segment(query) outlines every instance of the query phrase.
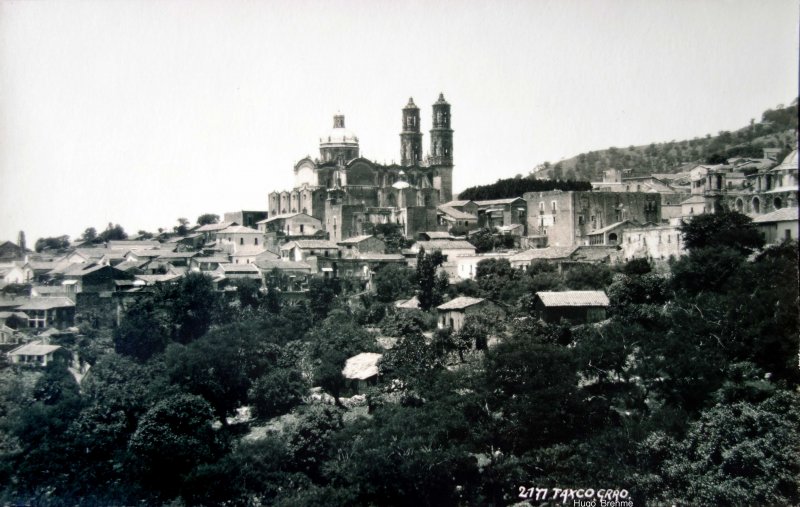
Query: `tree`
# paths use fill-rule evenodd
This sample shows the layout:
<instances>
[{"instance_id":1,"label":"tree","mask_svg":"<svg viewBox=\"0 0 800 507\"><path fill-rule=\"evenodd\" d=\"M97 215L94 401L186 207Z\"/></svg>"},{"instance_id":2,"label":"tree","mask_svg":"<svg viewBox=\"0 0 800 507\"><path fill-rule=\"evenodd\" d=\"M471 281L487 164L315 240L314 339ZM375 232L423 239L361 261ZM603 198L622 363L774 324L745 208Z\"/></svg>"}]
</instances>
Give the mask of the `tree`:
<instances>
[{"instance_id":1,"label":"tree","mask_svg":"<svg viewBox=\"0 0 800 507\"><path fill-rule=\"evenodd\" d=\"M197 225L201 226L211 224L215 224L219 223L220 216L216 214L206 213L201 215L197 219Z\"/></svg>"},{"instance_id":2,"label":"tree","mask_svg":"<svg viewBox=\"0 0 800 507\"><path fill-rule=\"evenodd\" d=\"M252 385L247 396L252 404L257 417L268 419L285 413L302 403L309 387L298 370L287 368L274 368L265 375L257 379Z\"/></svg>"},{"instance_id":3,"label":"tree","mask_svg":"<svg viewBox=\"0 0 800 507\"><path fill-rule=\"evenodd\" d=\"M401 298L409 296L413 291L414 285L413 280L414 272L407 265L387 264L380 267L375 273L372 281L375 288L376 296L379 301L387 303L393 302Z\"/></svg>"},{"instance_id":4,"label":"tree","mask_svg":"<svg viewBox=\"0 0 800 507\"><path fill-rule=\"evenodd\" d=\"M691 221L683 222L679 229L683 235L685 247L690 251L708 247L728 247L745 254L760 248L764 245L764 240L752 223L752 219L747 216L735 211L720 210L716 213L704 214L693 217Z\"/></svg>"},{"instance_id":5,"label":"tree","mask_svg":"<svg viewBox=\"0 0 800 507\"><path fill-rule=\"evenodd\" d=\"M179 236L183 236L187 235L188 231L189 220L182 217L177 219L179 225L174 227L173 228L174 232Z\"/></svg>"},{"instance_id":6,"label":"tree","mask_svg":"<svg viewBox=\"0 0 800 507\"><path fill-rule=\"evenodd\" d=\"M125 232L122 226L118 224L115 225L109 222L106 229L98 236L103 242L107 242L113 240L125 240L129 236Z\"/></svg>"},{"instance_id":7,"label":"tree","mask_svg":"<svg viewBox=\"0 0 800 507\"><path fill-rule=\"evenodd\" d=\"M437 282L436 270L445 261L441 253L437 250L430 254L425 253L424 248L420 248L417 257L416 275L417 283L417 296L420 302L420 308L425 311L441 303L442 294L436 290L441 288L441 281Z\"/></svg>"},{"instance_id":8,"label":"tree","mask_svg":"<svg viewBox=\"0 0 800 507\"><path fill-rule=\"evenodd\" d=\"M97 238L97 230L93 227L88 227L82 235L80 240L83 242L90 243L94 242Z\"/></svg>"},{"instance_id":9,"label":"tree","mask_svg":"<svg viewBox=\"0 0 800 507\"><path fill-rule=\"evenodd\" d=\"M168 296L171 301L172 322L176 325L175 338L179 343L188 343L206 333L210 326L219 303L219 297L209 276L201 273L189 273L181 281L176 292Z\"/></svg>"},{"instance_id":10,"label":"tree","mask_svg":"<svg viewBox=\"0 0 800 507\"><path fill-rule=\"evenodd\" d=\"M39 238L35 244L35 249L37 253L50 250L59 251L63 251L69 247L69 235L64 235L56 237Z\"/></svg>"},{"instance_id":11,"label":"tree","mask_svg":"<svg viewBox=\"0 0 800 507\"><path fill-rule=\"evenodd\" d=\"M164 351L169 340L169 329L165 319L165 315L157 309L155 300L151 297L147 297L132 304L127 310L119 326L114 331L114 348L117 353L134 358L140 361L145 361L154 355Z\"/></svg>"},{"instance_id":12,"label":"tree","mask_svg":"<svg viewBox=\"0 0 800 507\"><path fill-rule=\"evenodd\" d=\"M215 436L211 427L212 411L208 403L200 397L188 394L176 394L168 397L155 404L140 420L136 431L130 441L130 450L134 458L133 465L135 472L144 485L162 494L162 498L170 498L179 492L182 477L198 465L212 460L216 452Z\"/></svg>"}]
</instances>

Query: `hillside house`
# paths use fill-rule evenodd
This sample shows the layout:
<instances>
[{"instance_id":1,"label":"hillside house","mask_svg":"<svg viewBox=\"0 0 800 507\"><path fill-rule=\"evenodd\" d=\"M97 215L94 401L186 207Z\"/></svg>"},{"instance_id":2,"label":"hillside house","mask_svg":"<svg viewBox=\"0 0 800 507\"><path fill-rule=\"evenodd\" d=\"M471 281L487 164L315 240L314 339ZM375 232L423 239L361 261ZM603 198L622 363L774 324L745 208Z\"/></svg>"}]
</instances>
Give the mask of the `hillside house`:
<instances>
[{"instance_id":1,"label":"hillside house","mask_svg":"<svg viewBox=\"0 0 800 507\"><path fill-rule=\"evenodd\" d=\"M340 257L340 250L337 244L326 240L294 240L283 245L280 249L281 258L288 261L299 262L305 261L310 257L336 258Z\"/></svg>"},{"instance_id":2,"label":"hillside house","mask_svg":"<svg viewBox=\"0 0 800 507\"><path fill-rule=\"evenodd\" d=\"M761 234L767 244L772 244L779 243L785 240L798 239L798 207L788 207L779 209L763 215L758 215L753 218L753 223Z\"/></svg>"},{"instance_id":3,"label":"hillside house","mask_svg":"<svg viewBox=\"0 0 800 507\"><path fill-rule=\"evenodd\" d=\"M602 291L572 291L550 292L541 291L536 293L534 300L534 307L543 321L551 323L556 323L564 319L574 324L580 324L597 322L605 319L609 300L606 294Z\"/></svg>"},{"instance_id":4,"label":"hillside house","mask_svg":"<svg viewBox=\"0 0 800 507\"><path fill-rule=\"evenodd\" d=\"M376 253L381 254L386 251L386 246L384 241L372 235L363 235L349 238L338 242L337 244L340 248L342 252L342 256L346 258L354 258L363 253Z\"/></svg>"},{"instance_id":5,"label":"hillside house","mask_svg":"<svg viewBox=\"0 0 800 507\"><path fill-rule=\"evenodd\" d=\"M44 367L53 361L54 353L62 347L59 346L46 344L39 340L22 345L8 352L7 356L12 364L18 364Z\"/></svg>"},{"instance_id":6,"label":"hillside house","mask_svg":"<svg viewBox=\"0 0 800 507\"><path fill-rule=\"evenodd\" d=\"M505 314L504 310L494 303L486 299L460 296L437 307L438 317L438 321L437 325L439 329L449 328L454 332L458 332L463 327L466 316L481 314L490 311L497 311Z\"/></svg>"},{"instance_id":7,"label":"hillside house","mask_svg":"<svg viewBox=\"0 0 800 507\"><path fill-rule=\"evenodd\" d=\"M73 300L65 297L46 297L42 298L32 298L15 309L28 315L28 326L31 328L40 328L55 327L59 329L64 329L75 325L75 304Z\"/></svg>"}]
</instances>

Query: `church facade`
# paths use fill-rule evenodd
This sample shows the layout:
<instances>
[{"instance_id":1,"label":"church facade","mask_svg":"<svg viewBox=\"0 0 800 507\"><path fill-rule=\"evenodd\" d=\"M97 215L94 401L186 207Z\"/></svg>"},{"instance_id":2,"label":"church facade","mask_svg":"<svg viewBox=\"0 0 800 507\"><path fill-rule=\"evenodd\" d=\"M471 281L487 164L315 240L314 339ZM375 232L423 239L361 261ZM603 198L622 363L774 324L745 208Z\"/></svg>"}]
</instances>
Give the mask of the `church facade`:
<instances>
[{"instance_id":1,"label":"church facade","mask_svg":"<svg viewBox=\"0 0 800 507\"><path fill-rule=\"evenodd\" d=\"M268 197L269 218L292 213L305 213L321 221L324 231L331 241L338 242L352 237L370 233L376 223L400 223L406 236L415 236L418 232L437 229L437 205L452 200L453 148L453 135L450 105L441 94L432 107L429 153L423 157L423 135L421 130L420 111L411 98L402 111L402 125L400 135L400 164L383 165L361 157L358 137L346 127L344 114L335 115L332 129L320 138L320 158L305 157L294 166L295 187L289 191L271 192Z\"/></svg>"}]
</instances>

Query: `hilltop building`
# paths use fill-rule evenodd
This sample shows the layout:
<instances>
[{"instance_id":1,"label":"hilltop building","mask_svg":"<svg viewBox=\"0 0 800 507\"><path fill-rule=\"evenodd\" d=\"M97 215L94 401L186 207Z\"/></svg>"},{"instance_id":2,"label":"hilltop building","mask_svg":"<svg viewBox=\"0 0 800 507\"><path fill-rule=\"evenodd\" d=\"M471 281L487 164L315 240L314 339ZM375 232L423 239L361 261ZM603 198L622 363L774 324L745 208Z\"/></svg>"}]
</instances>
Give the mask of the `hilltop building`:
<instances>
[{"instance_id":1,"label":"hilltop building","mask_svg":"<svg viewBox=\"0 0 800 507\"><path fill-rule=\"evenodd\" d=\"M441 94L432 107L432 123L429 154L423 158L423 135L421 131L420 111L411 98L402 111L402 125L400 135L400 164L382 165L361 156L358 136L345 127L345 117L341 114L335 114L332 129L320 138L320 158L305 157L294 165L295 185L291 191L273 192L268 195L269 217L298 213L302 213L319 220L331 241L335 242L370 233L371 224L399 223L407 236L415 236L419 231L434 230L437 222L437 205L452 200L453 136L450 105Z\"/></svg>"}]
</instances>

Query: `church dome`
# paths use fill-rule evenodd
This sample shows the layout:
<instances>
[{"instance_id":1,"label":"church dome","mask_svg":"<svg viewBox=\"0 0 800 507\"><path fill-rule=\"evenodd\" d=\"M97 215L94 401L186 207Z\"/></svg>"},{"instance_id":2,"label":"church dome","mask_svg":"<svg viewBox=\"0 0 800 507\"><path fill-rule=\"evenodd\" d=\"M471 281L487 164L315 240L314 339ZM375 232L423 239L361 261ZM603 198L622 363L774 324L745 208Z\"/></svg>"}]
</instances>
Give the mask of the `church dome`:
<instances>
[{"instance_id":1,"label":"church dome","mask_svg":"<svg viewBox=\"0 0 800 507\"><path fill-rule=\"evenodd\" d=\"M358 137L350 130L345 128L344 115L340 114L334 115L334 123L333 128L323 135L320 139L320 143L321 147L330 146L358 146Z\"/></svg>"}]
</instances>

